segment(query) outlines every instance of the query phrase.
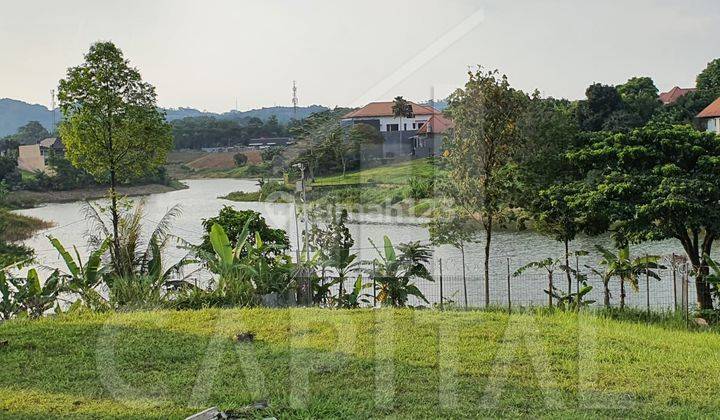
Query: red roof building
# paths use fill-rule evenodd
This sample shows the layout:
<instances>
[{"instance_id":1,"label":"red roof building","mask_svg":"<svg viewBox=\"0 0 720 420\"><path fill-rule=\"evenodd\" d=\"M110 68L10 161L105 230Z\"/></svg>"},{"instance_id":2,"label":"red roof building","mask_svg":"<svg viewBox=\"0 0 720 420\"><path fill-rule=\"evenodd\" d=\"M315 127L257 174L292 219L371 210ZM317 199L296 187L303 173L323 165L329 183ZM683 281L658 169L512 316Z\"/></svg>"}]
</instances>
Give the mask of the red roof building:
<instances>
[{"instance_id":1,"label":"red roof building","mask_svg":"<svg viewBox=\"0 0 720 420\"><path fill-rule=\"evenodd\" d=\"M705 126L707 131L716 133L720 135L720 97L712 103L697 115L697 116Z\"/></svg>"},{"instance_id":2,"label":"red roof building","mask_svg":"<svg viewBox=\"0 0 720 420\"><path fill-rule=\"evenodd\" d=\"M388 102L373 102L363 107L349 113L342 117L344 119L374 118L385 117L393 117L393 112L392 108L394 103L392 101ZM429 106L420 105L409 101L408 102L412 107L413 113L417 116L423 116L437 114L441 112Z\"/></svg>"},{"instance_id":3,"label":"red roof building","mask_svg":"<svg viewBox=\"0 0 720 420\"><path fill-rule=\"evenodd\" d=\"M659 94L659 100L665 105L669 105L675 102L682 97L696 90L695 88L681 88L676 86L669 91Z\"/></svg>"}]
</instances>

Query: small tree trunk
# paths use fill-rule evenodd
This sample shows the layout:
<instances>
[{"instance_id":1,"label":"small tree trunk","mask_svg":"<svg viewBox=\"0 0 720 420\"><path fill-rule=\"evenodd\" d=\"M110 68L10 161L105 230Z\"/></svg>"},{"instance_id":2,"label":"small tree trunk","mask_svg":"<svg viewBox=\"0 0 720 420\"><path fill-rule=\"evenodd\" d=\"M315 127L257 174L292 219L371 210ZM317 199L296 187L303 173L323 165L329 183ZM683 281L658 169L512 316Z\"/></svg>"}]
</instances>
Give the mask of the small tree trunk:
<instances>
[{"instance_id":1,"label":"small tree trunk","mask_svg":"<svg viewBox=\"0 0 720 420\"><path fill-rule=\"evenodd\" d=\"M603 279L604 293L604 304L606 308L610 308L610 301L609 278L605 278Z\"/></svg>"},{"instance_id":2,"label":"small tree trunk","mask_svg":"<svg viewBox=\"0 0 720 420\"><path fill-rule=\"evenodd\" d=\"M553 295L552 297L553 289L553 273L552 271L548 271L548 299L549 308L553 308Z\"/></svg>"},{"instance_id":3,"label":"small tree trunk","mask_svg":"<svg viewBox=\"0 0 720 420\"><path fill-rule=\"evenodd\" d=\"M125 273L122 273L120 249L119 226L119 215L117 199L116 180L116 173L114 169L110 169L110 184L111 206L111 215L113 227L113 233L114 263L116 272L121 275Z\"/></svg>"},{"instance_id":4,"label":"small tree trunk","mask_svg":"<svg viewBox=\"0 0 720 420\"><path fill-rule=\"evenodd\" d=\"M565 248L565 269L568 285L568 289L567 295L568 293L568 299L572 292L572 279L570 271L569 260L569 240L565 238L564 242Z\"/></svg>"},{"instance_id":5,"label":"small tree trunk","mask_svg":"<svg viewBox=\"0 0 720 420\"><path fill-rule=\"evenodd\" d=\"M484 271L485 295L485 306L489 307L490 302L489 285L489 265L492 234L493 219L492 215L488 215L487 223L485 224L486 234L486 241L484 253L485 262Z\"/></svg>"},{"instance_id":6,"label":"small tree trunk","mask_svg":"<svg viewBox=\"0 0 720 420\"><path fill-rule=\"evenodd\" d=\"M703 259L701 266L695 268L697 273L696 280L696 294L698 307L702 310L713 310L713 303L711 287L706 279L709 274L709 268Z\"/></svg>"},{"instance_id":7,"label":"small tree trunk","mask_svg":"<svg viewBox=\"0 0 720 420\"><path fill-rule=\"evenodd\" d=\"M621 278L620 281L621 290L620 299L620 308L623 309L624 309L625 305L625 296L626 298L625 290L624 279Z\"/></svg>"}]
</instances>

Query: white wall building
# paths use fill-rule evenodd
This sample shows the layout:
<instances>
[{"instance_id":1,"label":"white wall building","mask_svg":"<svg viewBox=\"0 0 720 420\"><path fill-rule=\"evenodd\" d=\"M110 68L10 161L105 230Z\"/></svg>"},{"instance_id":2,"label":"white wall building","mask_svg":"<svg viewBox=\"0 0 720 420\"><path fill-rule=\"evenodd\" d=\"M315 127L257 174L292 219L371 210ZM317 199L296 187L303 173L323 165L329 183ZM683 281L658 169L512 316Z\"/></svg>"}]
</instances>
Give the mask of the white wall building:
<instances>
[{"instance_id":1,"label":"white wall building","mask_svg":"<svg viewBox=\"0 0 720 420\"><path fill-rule=\"evenodd\" d=\"M716 100L706 108L697 116L705 125L708 132L713 132L720 135L720 98Z\"/></svg>"}]
</instances>

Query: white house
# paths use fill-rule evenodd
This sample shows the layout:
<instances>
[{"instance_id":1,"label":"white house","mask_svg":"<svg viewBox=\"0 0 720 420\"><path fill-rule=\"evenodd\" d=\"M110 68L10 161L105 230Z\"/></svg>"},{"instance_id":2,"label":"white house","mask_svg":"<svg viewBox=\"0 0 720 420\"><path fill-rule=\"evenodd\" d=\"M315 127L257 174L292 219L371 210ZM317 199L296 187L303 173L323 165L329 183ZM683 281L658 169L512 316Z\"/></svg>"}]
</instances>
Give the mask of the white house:
<instances>
[{"instance_id":1,"label":"white house","mask_svg":"<svg viewBox=\"0 0 720 420\"><path fill-rule=\"evenodd\" d=\"M409 155L413 154L414 137L420 128L428 122L432 116L442 113L433 107L418 104L408 101L413 110L409 117L395 117L393 111L393 101L388 102L374 102L347 114L341 120L341 124L346 127L356 124L366 124L374 127L380 131L384 138L383 153L386 157Z\"/></svg>"},{"instance_id":2,"label":"white house","mask_svg":"<svg viewBox=\"0 0 720 420\"><path fill-rule=\"evenodd\" d=\"M697 116L704 125L707 131L717 133L715 134L720 134L720 98L716 100L706 108Z\"/></svg>"}]
</instances>

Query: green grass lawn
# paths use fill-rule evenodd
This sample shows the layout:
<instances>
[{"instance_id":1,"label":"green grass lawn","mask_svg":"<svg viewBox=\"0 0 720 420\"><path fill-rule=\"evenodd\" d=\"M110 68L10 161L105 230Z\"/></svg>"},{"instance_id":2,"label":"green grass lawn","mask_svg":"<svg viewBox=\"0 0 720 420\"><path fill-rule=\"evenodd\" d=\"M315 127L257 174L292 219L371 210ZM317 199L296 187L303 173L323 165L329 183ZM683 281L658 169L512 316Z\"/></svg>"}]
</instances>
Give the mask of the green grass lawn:
<instances>
[{"instance_id":1,"label":"green grass lawn","mask_svg":"<svg viewBox=\"0 0 720 420\"><path fill-rule=\"evenodd\" d=\"M266 399L268 409L242 412L245 416L288 418L358 418L379 417L404 418L434 418L487 416L602 417L634 416L651 417L707 417L720 413L720 355L720 335L710 332L692 332L660 326L564 313L509 316L500 312L456 312L369 310L341 311L314 309L240 309L185 312L150 312L74 315L36 321L11 321L0 324L0 339L9 341L0 351L3 363L0 372L0 416L8 418L125 418L181 418L214 404L224 410L238 410L250 403ZM246 330L257 334L253 343L238 343L231 337Z\"/></svg>"},{"instance_id":2,"label":"green grass lawn","mask_svg":"<svg viewBox=\"0 0 720 420\"><path fill-rule=\"evenodd\" d=\"M316 178L315 185L334 185L357 184L371 183L390 184L407 184L409 179L413 177L433 177L437 168L426 159L415 160L348 173L345 176L339 175Z\"/></svg>"}]
</instances>

